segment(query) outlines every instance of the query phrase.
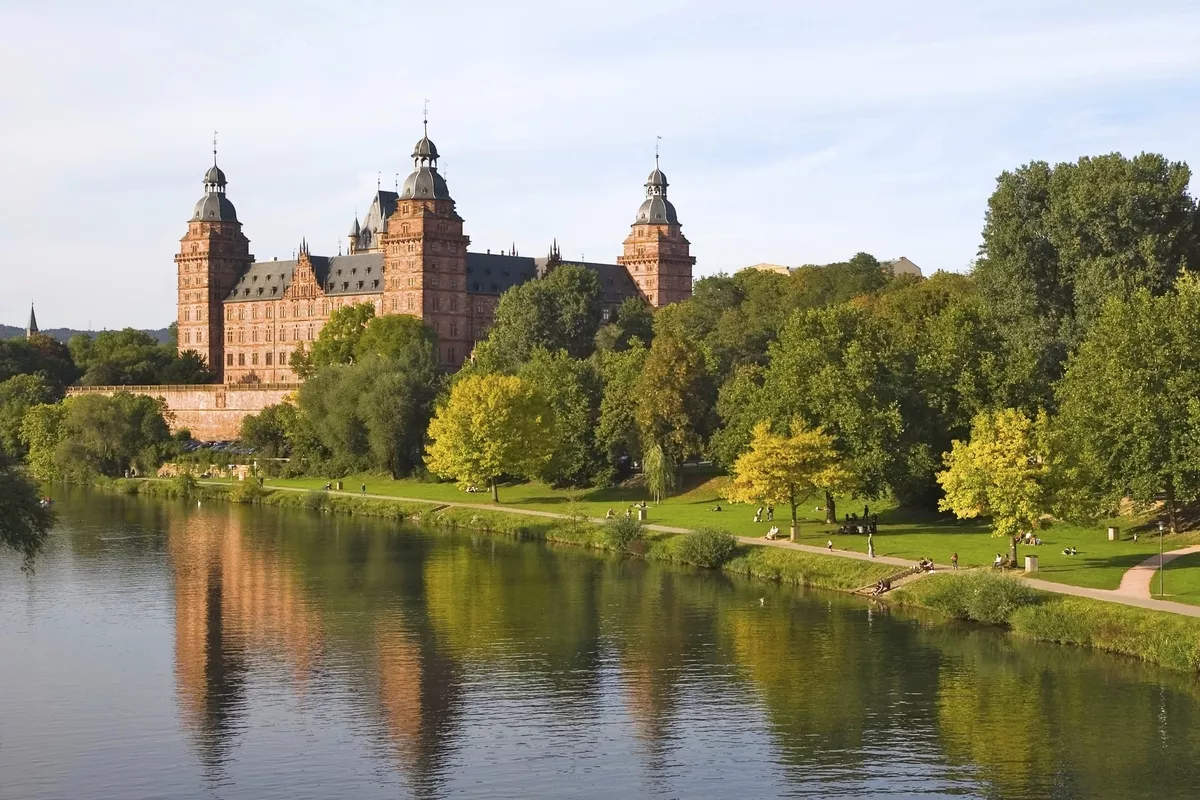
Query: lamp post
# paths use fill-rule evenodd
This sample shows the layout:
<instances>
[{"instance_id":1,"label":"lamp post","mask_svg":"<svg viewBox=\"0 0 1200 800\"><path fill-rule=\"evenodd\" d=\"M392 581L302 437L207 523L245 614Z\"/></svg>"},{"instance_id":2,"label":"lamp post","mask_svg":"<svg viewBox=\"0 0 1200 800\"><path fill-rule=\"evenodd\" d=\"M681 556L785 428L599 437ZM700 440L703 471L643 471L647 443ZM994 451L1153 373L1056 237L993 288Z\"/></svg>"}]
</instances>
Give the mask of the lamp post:
<instances>
[{"instance_id":1,"label":"lamp post","mask_svg":"<svg viewBox=\"0 0 1200 800\"><path fill-rule=\"evenodd\" d=\"M1164 573L1165 565L1163 559L1163 537L1165 529L1165 523L1160 519L1158 522L1158 526L1160 537L1160 559L1159 563L1160 581L1160 597L1165 597L1164 582Z\"/></svg>"}]
</instances>

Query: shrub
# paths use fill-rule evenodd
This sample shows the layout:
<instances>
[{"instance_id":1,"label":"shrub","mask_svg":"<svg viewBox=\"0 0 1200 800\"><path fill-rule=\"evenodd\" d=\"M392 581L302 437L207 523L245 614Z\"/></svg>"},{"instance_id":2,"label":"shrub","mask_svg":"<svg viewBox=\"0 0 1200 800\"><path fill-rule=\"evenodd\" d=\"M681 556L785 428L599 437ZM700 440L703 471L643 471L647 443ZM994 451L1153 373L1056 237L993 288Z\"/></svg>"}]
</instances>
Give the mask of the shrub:
<instances>
[{"instance_id":1,"label":"shrub","mask_svg":"<svg viewBox=\"0 0 1200 800\"><path fill-rule=\"evenodd\" d=\"M964 573L932 577L929 581L923 602L930 607L954 617L990 624L1008 624L1014 614L1019 608L1037 603L1038 596L1036 592L1016 578L982 571L971 571Z\"/></svg>"},{"instance_id":2,"label":"shrub","mask_svg":"<svg viewBox=\"0 0 1200 800\"><path fill-rule=\"evenodd\" d=\"M253 479L249 479L234 483L229 492L228 498L231 502L243 504L258 504L267 493L267 491L259 485L257 481Z\"/></svg>"},{"instance_id":3,"label":"shrub","mask_svg":"<svg viewBox=\"0 0 1200 800\"><path fill-rule=\"evenodd\" d=\"M173 493L178 497L186 499L196 495L198 488L198 483L195 477L189 472L181 472L171 479L171 485Z\"/></svg>"},{"instance_id":4,"label":"shrub","mask_svg":"<svg viewBox=\"0 0 1200 800\"><path fill-rule=\"evenodd\" d=\"M328 507L329 497L327 492L323 490L312 490L305 493L302 502L302 506L308 510L313 511L323 511Z\"/></svg>"},{"instance_id":5,"label":"shrub","mask_svg":"<svg viewBox=\"0 0 1200 800\"><path fill-rule=\"evenodd\" d=\"M715 528L702 528L690 534L682 535L678 545L678 556L685 562L708 568L717 568L723 565L735 555L737 545L735 537L729 533Z\"/></svg>"},{"instance_id":6,"label":"shrub","mask_svg":"<svg viewBox=\"0 0 1200 800\"><path fill-rule=\"evenodd\" d=\"M607 522L604 527L604 541L611 549L621 552L628 552L633 543L644 538L644 527L641 521L631 517L618 517Z\"/></svg>"}]
</instances>

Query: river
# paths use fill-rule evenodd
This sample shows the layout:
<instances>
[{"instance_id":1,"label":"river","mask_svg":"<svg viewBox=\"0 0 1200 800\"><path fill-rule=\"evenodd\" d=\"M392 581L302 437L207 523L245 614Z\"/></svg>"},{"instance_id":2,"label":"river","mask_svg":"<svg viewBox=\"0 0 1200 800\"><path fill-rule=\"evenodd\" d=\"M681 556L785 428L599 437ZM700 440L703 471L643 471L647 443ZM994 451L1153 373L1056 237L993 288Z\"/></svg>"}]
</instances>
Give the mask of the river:
<instances>
[{"instance_id":1,"label":"river","mask_svg":"<svg viewBox=\"0 0 1200 800\"><path fill-rule=\"evenodd\" d=\"M548 545L293 511L75 493L62 497L56 531L29 577L11 555L0 556L0 799L171 798L761 798L778 797L1183 798L1200 796L1200 687L1194 678L1083 650L1017 641L1001 632L895 612L859 600Z\"/></svg>"}]
</instances>

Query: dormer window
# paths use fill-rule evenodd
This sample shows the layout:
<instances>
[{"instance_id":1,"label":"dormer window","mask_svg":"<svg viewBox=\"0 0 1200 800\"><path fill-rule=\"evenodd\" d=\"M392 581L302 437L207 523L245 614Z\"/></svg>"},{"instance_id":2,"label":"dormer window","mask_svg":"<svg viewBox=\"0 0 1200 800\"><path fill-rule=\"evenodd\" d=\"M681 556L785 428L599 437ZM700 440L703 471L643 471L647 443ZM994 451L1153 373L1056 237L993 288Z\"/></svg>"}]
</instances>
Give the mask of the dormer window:
<instances>
[{"instance_id":1,"label":"dormer window","mask_svg":"<svg viewBox=\"0 0 1200 800\"><path fill-rule=\"evenodd\" d=\"M363 287L364 282L362 281L358 281L357 288L362 289Z\"/></svg>"},{"instance_id":2,"label":"dormer window","mask_svg":"<svg viewBox=\"0 0 1200 800\"><path fill-rule=\"evenodd\" d=\"M372 286L374 288L378 288L379 286L379 280L378 279L374 280L373 279Z\"/></svg>"},{"instance_id":3,"label":"dormer window","mask_svg":"<svg viewBox=\"0 0 1200 800\"><path fill-rule=\"evenodd\" d=\"M349 285L349 282L343 282L342 284L342 288L343 290L347 290Z\"/></svg>"}]
</instances>

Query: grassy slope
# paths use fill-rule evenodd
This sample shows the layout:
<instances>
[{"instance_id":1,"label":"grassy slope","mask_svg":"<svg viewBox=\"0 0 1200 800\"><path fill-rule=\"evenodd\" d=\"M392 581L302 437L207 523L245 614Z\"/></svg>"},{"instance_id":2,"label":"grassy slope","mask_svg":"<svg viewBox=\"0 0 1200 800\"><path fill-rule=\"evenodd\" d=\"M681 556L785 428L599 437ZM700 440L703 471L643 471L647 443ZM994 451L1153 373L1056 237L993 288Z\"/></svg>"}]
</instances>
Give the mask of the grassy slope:
<instances>
[{"instance_id":1,"label":"grassy slope","mask_svg":"<svg viewBox=\"0 0 1200 800\"><path fill-rule=\"evenodd\" d=\"M1043 546L1020 548L1020 554L1038 554L1041 579L1094 588L1115 589L1125 571L1158 551L1157 537L1146 532L1136 544L1129 537L1129 528L1145 520L1117 520L1124 538L1116 543L1107 541L1104 522L1088 528L1059 522L1042 532ZM959 522L937 514L916 512L882 501L870 503L872 513L879 513L880 531L875 538L877 554L913 559L928 557L943 565L957 551L962 566L989 565L997 552L1007 552L1006 542L990 536L986 525L975 521ZM650 509L650 522L686 528L716 526L742 536L761 536L769 526L752 522L754 508L727 504L720 496L725 477L693 476L685 484L686 492ZM628 505L646 498L645 492L636 486L576 491L556 490L535 482L501 486L501 506L567 513L574 497L579 513L601 518L610 507L621 513ZM357 491L364 482L369 493L450 502L490 503L489 494L466 494L451 483L426 483L410 479L394 480L376 475L355 475L343 479L346 490ZM801 542L820 545L832 538L836 549L866 552L865 535L839 535L823 524L823 514L815 510L820 501L812 500L801 507ZM268 486L320 489L328 479L269 479ZM1200 533L1169 535L1167 548L1200 542ZM850 511L862 514L863 500L840 502L839 516ZM776 508L776 520L786 532L787 509ZM1076 556L1064 556L1061 551L1070 544L1080 552ZM724 510L718 514L710 511L718 502Z\"/></svg>"},{"instance_id":2,"label":"grassy slope","mask_svg":"<svg viewBox=\"0 0 1200 800\"><path fill-rule=\"evenodd\" d=\"M1165 576L1165 597L1159 594L1159 575L1156 573L1151 585L1152 594L1163 599L1196 605L1200 605L1200 552L1181 556L1166 563Z\"/></svg>"}]
</instances>

